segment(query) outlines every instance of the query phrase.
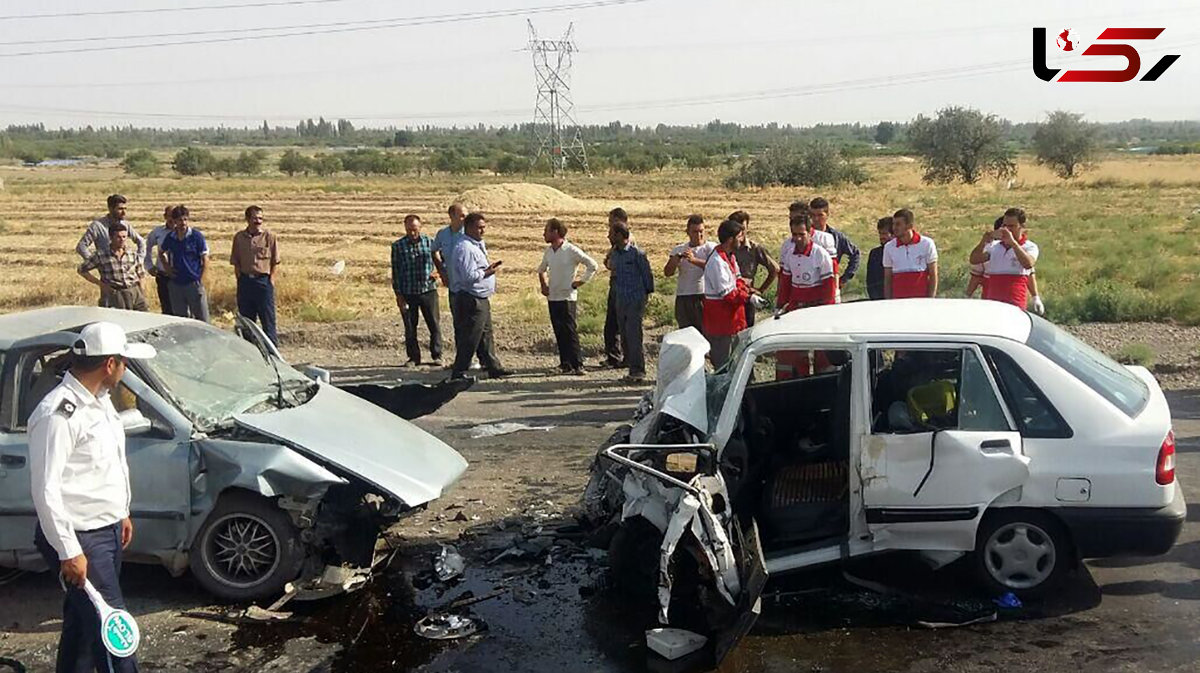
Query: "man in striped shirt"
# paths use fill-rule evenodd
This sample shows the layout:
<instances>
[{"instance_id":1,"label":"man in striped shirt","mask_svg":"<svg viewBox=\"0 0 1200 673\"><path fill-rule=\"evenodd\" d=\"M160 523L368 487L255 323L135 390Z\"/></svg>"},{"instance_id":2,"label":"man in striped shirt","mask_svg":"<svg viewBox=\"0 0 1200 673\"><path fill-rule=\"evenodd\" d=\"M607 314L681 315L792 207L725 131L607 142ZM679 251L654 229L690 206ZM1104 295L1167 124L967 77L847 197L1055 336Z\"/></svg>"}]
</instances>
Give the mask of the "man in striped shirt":
<instances>
[{"instance_id":1,"label":"man in striped shirt","mask_svg":"<svg viewBox=\"0 0 1200 673\"><path fill-rule=\"evenodd\" d=\"M883 257L885 292L888 299L920 297L935 297L938 289L938 256L936 246L932 238L920 235L914 228L914 216L910 209L900 209L893 216L893 228L895 237L884 246Z\"/></svg>"}]
</instances>

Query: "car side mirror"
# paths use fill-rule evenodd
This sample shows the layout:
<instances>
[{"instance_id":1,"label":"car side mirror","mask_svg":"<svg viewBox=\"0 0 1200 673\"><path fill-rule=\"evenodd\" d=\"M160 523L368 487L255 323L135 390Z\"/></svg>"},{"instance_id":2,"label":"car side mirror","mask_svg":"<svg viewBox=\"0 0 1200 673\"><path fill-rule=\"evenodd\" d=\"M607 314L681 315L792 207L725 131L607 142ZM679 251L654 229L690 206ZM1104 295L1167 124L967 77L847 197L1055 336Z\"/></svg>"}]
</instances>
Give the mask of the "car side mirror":
<instances>
[{"instance_id":1,"label":"car side mirror","mask_svg":"<svg viewBox=\"0 0 1200 673\"><path fill-rule=\"evenodd\" d=\"M134 436L148 432L152 429L152 422L147 418L137 408L132 408L118 413L121 420L122 426L127 436Z\"/></svg>"}]
</instances>

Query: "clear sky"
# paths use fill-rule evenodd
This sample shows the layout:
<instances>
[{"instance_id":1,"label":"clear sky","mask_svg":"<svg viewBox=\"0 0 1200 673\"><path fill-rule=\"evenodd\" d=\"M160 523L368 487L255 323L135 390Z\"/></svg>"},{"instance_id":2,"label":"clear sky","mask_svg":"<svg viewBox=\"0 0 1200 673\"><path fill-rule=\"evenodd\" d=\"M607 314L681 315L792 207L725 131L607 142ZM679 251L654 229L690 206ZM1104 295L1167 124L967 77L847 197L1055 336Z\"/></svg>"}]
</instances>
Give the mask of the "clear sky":
<instances>
[{"instance_id":1,"label":"clear sky","mask_svg":"<svg viewBox=\"0 0 1200 673\"><path fill-rule=\"evenodd\" d=\"M572 21L577 47L571 84L580 123L695 124L710 120L807 125L818 123L900 121L950 105L968 105L1017 121L1035 121L1054 108L1083 112L1089 120L1200 119L1200 4L1192 0L836 0L463 0L388 2L373 0L5 0L0 3L0 125L41 121L51 127L113 124L168 127L271 125L294 125L300 117L352 118L358 126L524 122L531 119L535 93L526 19L532 20L542 38L557 38ZM1031 27L1045 25L1052 36L1069 27L1078 44L1070 55L1049 44L1050 66L1121 69L1123 58L1077 55L1105 27L1166 27L1157 40L1139 43L1143 73L1165 52L1182 56L1156 83L1044 83L1031 70Z\"/></svg>"}]
</instances>

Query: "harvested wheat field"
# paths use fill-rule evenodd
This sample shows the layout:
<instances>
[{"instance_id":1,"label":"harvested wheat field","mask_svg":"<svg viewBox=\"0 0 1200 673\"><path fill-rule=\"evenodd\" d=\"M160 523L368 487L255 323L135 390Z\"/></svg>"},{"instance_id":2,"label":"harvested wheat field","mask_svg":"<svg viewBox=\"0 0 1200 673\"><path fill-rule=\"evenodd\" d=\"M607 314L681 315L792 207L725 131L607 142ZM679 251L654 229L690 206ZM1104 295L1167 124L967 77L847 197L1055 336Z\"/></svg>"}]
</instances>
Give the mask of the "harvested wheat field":
<instances>
[{"instance_id":1,"label":"harvested wheat field","mask_svg":"<svg viewBox=\"0 0 1200 673\"><path fill-rule=\"evenodd\" d=\"M539 180L539 184L512 184L490 176L414 178L290 178L280 175L257 178L127 178L111 163L69 168L0 168L0 250L8 262L0 271L0 310L8 311L59 303L92 303L96 292L74 273L78 259L72 249L87 222L104 211L104 196L117 191L129 196L129 221L143 234L158 223L164 204L186 203L213 251L209 296L217 321L228 321L234 308L234 280L227 260L232 233L243 226L242 210L251 203L264 207L268 226L279 236L284 260L278 285L278 302L284 336L304 324L396 316L389 280L388 245L402 232L401 219L409 211L421 215L430 236L443 224L446 205L459 199L489 215L488 244L493 259L502 259L496 319L502 345L511 348L545 345L549 330L534 271L544 249L541 234L545 219L557 215L568 223L571 239L599 259L607 246L605 215L616 204L629 211L636 242L648 252L659 275L670 247L684 239L684 221L691 212L704 214L712 236L722 217L739 207L752 213L751 235L775 251L786 232L786 209L791 200L825 196L832 203L832 221L866 251L877 244L874 220L903 206L915 210L918 229L937 240L941 258L943 296L958 296L966 284L967 254L985 228L1008 206L1023 206L1031 216L1030 235L1041 247L1038 275L1051 318L1061 321L1166 320L1200 323L1200 293L1195 292L1197 256L1200 252L1200 157L1111 157L1080 179L1066 183L1026 161L1014 183L932 186L921 183L918 164L896 158L868 160L869 184L826 189L780 188L749 192L725 190L721 173L702 171ZM605 274L583 291L580 319L584 340L594 346L600 336ZM655 326L670 322L673 280L661 278L646 319ZM844 292L849 298L863 293L861 275ZM340 261L345 265L340 276L332 269Z\"/></svg>"}]
</instances>

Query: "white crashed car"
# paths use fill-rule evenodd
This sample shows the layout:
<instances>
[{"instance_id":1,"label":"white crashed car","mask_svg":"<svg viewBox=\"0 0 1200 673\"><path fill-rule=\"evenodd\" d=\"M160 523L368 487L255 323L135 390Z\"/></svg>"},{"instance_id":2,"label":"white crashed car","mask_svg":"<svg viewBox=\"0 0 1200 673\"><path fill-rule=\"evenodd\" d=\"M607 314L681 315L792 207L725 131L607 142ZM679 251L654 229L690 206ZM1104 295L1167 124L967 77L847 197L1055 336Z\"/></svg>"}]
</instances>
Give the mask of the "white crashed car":
<instances>
[{"instance_id":1,"label":"white crashed car","mask_svg":"<svg viewBox=\"0 0 1200 673\"><path fill-rule=\"evenodd\" d=\"M1174 545L1187 512L1174 472L1174 443L1167 401L1153 376L1144 368L1122 366L1047 321L1003 303L977 300L912 299L807 308L760 324L740 334L728 365L713 375L704 372L705 339L693 329L676 331L664 337L657 386L627 438L618 436L599 455L584 499L590 520L614 531L611 557L618 572L652 567L661 622L675 622L672 600L700 600L706 619L712 630L725 630L716 645L727 645L749 629L766 576L882 551L917 550L937 567L969 554L988 590L1028 595L1046 592L1079 558L1163 554Z\"/></svg>"}]
</instances>

